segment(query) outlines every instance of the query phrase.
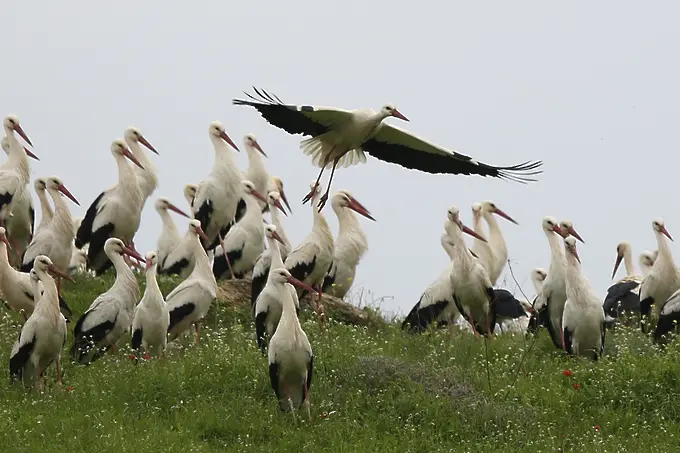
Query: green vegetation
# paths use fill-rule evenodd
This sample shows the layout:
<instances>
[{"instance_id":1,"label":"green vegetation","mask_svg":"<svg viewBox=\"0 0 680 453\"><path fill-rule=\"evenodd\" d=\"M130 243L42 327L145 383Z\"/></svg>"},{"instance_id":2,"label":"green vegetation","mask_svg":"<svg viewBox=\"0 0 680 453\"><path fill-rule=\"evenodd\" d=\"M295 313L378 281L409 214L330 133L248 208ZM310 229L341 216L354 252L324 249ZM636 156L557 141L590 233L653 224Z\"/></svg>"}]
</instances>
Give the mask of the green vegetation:
<instances>
[{"instance_id":1,"label":"green vegetation","mask_svg":"<svg viewBox=\"0 0 680 453\"><path fill-rule=\"evenodd\" d=\"M501 336L489 342L490 380L487 376L484 341L457 332L439 331L417 336L404 334L396 323L366 328L332 323L323 331L307 312L302 321L315 353L315 378L311 389L313 425L278 411L268 380L267 361L257 350L249 311L245 301L242 307L217 304L203 330L203 345L196 347L190 334L169 350L166 358L134 361L124 347L87 367L72 365L64 352L64 388L58 389L53 366L44 393L8 386L8 355L18 332L18 314L3 311L0 321L1 360L5 365L4 380L0 386L0 440L3 452L223 452L296 451L319 452L544 452L567 451L590 452L672 452L680 445L680 351L674 344L661 353L635 330L619 329L607 338L606 357L597 363L566 357L554 349L544 331L535 343L520 336ZM98 294L109 288L112 279L78 277L77 284L65 285L65 297L78 317ZM176 282L162 279L161 287L165 294ZM523 352L531 346L520 368Z\"/></svg>"}]
</instances>

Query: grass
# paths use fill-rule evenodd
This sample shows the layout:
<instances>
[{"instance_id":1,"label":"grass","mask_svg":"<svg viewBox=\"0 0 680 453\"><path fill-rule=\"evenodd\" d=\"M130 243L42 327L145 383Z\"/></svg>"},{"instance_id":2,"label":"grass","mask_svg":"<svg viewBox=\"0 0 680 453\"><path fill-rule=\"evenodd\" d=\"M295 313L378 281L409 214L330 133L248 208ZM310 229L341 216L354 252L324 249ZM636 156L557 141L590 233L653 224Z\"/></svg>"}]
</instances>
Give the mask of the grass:
<instances>
[{"instance_id":1,"label":"grass","mask_svg":"<svg viewBox=\"0 0 680 453\"><path fill-rule=\"evenodd\" d=\"M311 389L313 424L293 420L290 414L279 413L268 379L267 362L254 345L254 329L248 308L215 304L203 331L203 344L197 348L189 335L160 359L133 361L124 347L87 367L71 364L64 353L64 389L56 388L54 368L49 369L49 387L42 393L10 385L7 368L0 388L0 438L3 452L69 451L74 452L219 452L299 451L328 452L567 452L672 452L680 442L680 351L674 344L661 353L635 330L620 328L607 337L606 357L597 363L567 357L555 350L544 331L535 343L520 336L502 336L489 342L491 392L487 380L484 343L471 335L437 330L418 336L405 335L394 322L368 329L331 322L324 332L306 312L301 320L315 351L315 380ZM78 283L65 286L65 297L78 317L98 294L109 288L111 278L78 278ZM11 346L18 333L18 315L4 311L0 316L0 358L7 367ZM161 287L165 293L177 282L162 279ZM521 357L531 345L513 386Z\"/></svg>"}]
</instances>

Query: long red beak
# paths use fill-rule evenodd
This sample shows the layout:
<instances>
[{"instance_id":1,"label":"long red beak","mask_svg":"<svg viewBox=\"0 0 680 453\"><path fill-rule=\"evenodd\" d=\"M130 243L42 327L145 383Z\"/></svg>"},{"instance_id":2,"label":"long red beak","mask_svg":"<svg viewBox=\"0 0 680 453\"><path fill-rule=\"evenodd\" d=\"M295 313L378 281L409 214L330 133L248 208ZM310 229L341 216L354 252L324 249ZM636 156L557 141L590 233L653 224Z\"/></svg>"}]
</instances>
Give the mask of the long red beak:
<instances>
[{"instance_id":1,"label":"long red beak","mask_svg":"<svg viewBox=\"0 0 680 453\"><path fill-rule=\"evenodd\" d=\"M126 148L123 152L123 155L140 168L144 170L143 166L136 157L132 154L130 150Z\"/></svg>"},{"instance_id":2,"label":"long red beak","mask_svg":"<svg viewBox=\"0 0 680 453\"><path fill-rule=\"evenodd\" d=\"M145 137L141 136L140 136L138 141L148 149L158 155L160 155L159 154L155 148L149 143Z\"/></svg>"},{"instance_id":3,"label":"long red beak","mask_svg":"<svg viewBox=\"0 0 680 453\"><path fill-rule=\"evenodd\" d=\"M23 129L20 124L16 123L13 128L15 132L17 132L30 146L34 146L33 145L31 141L28 137Z\"/></svg>"},{"instance_id":4,"label":"long red beak","mask_svg":"<svg viewBox=\"0 0 680 453\"><path fill-rule=\"evenodd\" d=\"M287 281L291 284L300 288L307 290L308 292L318 294L318 291L316 290L311 286L291 276L289 276Z\"/></svg>"},{"instance_id":5,"label":"long red beak","mask_svg":"<svg viewBox=\"0 0 680 453\"><path fill-rule=\"evenodd\" d=\"M280 210L283 214L287 216L288 215L286 211L283 207L279 199L275 199L274 202L275 207Z\"/></svg>"},{"instance_id":6,"label":"long red beak","mask_svg":"<svg viewBox=\"0 0 680 453\"><path fill-rule=\"evenodd\" d=\"M150 259L146 259L145 264L145 271L148 271L152 266L152 260Z\"/></svg>"},{"instance_id":7,"label":"long red beak","mask_svg":"<svg viewBox=\"0 0 680 453\"><path fill-rule=\"evenodd\" d=\"M568 233L578 240L583 243L585 243L585 242L581 237L575 230L572 225L572 227L570 227L569 226Z\"/></svg>"},{"instance_id":8,"label":"long red beak","mask_svg":"<svg viewBox=\"0 0 680 453\"><path fill-rule=\"evenodd\" d=\"M267 199L259 192L256 190L252 190L250 194L259 200L265 202L263 203L267 203Z\"/></svg>"},{"instance_id":9,"label":"long red beak","mask_svg":"<svg viewBox=\"0 0 680 453\"><path fill-rule=\"evenodd\" d=\"M145 260L137 251L129 247L125 246L123 248L123 253L124 253L136 259L141 262L144 262Z\"/></svg>"},{"instance_id":10,"label":"long red beak","mask_svg":"<svg viewBox=\"0 0 680 453\"><path fill-rule=\"evenodd\" d=\"M391 116L398 118L407 122L409 122L411 121L407 118L400 112L396 109L396 108L392 110L392 114Z\"/></svg>"},{"instance_id":11,"label":"long red beak","mask_svg":"<svg viewBox=\"0 0 680 453\"><path fill-rule=\"evenodd\" d=\"M55 265L51 265L48 267L48 271L52 274L59 277L63 278L72 282L74 281L68 274L54 266Z\"/></svg>"},{"instance_id":12,"label":"long red beak","mask_svg":"<svg viewBox=\"0 0 680 453\"><path fill-rule=\"evenodd\" d=\"M173 204L172 203L168 203L168 209L173 211L187 218L191 218L190 216L180 209Z\"/></svg>"},{"instance_id":13,"label":"long red beak","mask_svg":"<svg viewBox=\"0 0 680 453\"><path fill-rule=\"evenodd\" d=\"M560 236L564 238L566 238L565 233L558 225L554 225L552 229L552 230Z\"/></svg>"},{"instance_id":14,"label":"long red beak","mask_svg":"<svg viewBox=\"0 0 680 453\"><path fill-rule=\"evenodd\" d=\"M484 237L473 231L473 230L466 226L461 223L459 225L462 231L467 234L477 239L486 243L487 241Z\"/></svg>"},{"instance_id":15,"label":"long red beak","mask_svg":"<svg viewBox=\"0 0 680 453\"><path fill-rule=\"evenodd\" d=\"M370 213L359 201L352 197L350 197L348 205L348 209L349 208L353 210L359 214L371 220L375 221L375 219Z\"/></svg>"},{"instance_id":16,"label":"long red beak","mask_svg":"<svg viewBox=\"0 0 680 453\"><path fill-rule=\"evenodd\" d=\"M222 132L220 135L221 138L225 141L231 146L235 149L240 152L240 150L226 133L227 132Z\"/></svg>"},{"instance_id":17,"label":"long red beak","mask_svg":"<svg viewBox=\"0 0 680 453\"><path fill-rule=\"evenodd\" d=\"M613 279L623 259L623 256L621 255L617 255L614 268L612 275L612 279Z\"/></svg>"},{"instance_id":18,"label":"long red beak","mask_svg":"<svg viewBox=\"0 0 680 453\"><path fill-rule=\"evenodd\" d=\"M667 237L668 237L669 240L673 241L673 239L665 227L666 226L661 226L660 231L663 234Z\"/></svg>"},{"instance_id":19,"label":"long red beak","mask_svg":"<svg viewBox=\"0 0 680 453\"><path fill-rule=\"evenodd\" d=\"M571 252L579 263L581 263L580 258L578 254L577 250L575 247L572 249L570 249Z\"/></svg>"},{"instance_id":20,"label":"long red beak","mask_svg":"<svg viewBox=\"0 0 680 453\"><path fill-rule=\"evenodd\" d=\"M284 241L282 239L278 233L279 232L274 231L272 232L271 233L271 237L273 238L282 244L285 245Z\"/></svg>"},{"instance_id":21,"label":"long red beak","mask_svg":"<svg viewBox=\"0 0 680 453\"><path fill-rule=\"evenodd\" d=\"M31 158L38 161L41 160L36 155L27 148L25 147L23 147L26 154Z\"/></svg>"},{"instance_id":22,"label":"long red beak","mask_svg":"<svg viewBox=\"0 0 680 453\"><path fill-rule=\"evenodd\" d=\"M257 141L253 141L252 146L260 152L264 157L268 157L266 153L263 150Z\"/></svg>"},{"instance_id":23,"label":"long red beak","mask_svg":"<svg viewBox=\"0 0 680 453\"><path fill-rule=\"evenodd\" d=\"M281 187L279 191L280 197L283 201L286 206L291 213L292 213L292 210L285 194L282 187Z\"/></svg>"},{"instance_id":24,"label":"long red beak","mask_svg":"<svg viewBox=\"0 0 680 453\"><path fill-rule=\"evenodd\" d=\"M205 232L204 232L202 228L199 227L195 229L199 237L205 241L209 241L209 239ZM223 244L221 236L220 237L220 242Z\"/></svg>"},{"instance_id":25,"label":"long red beak","mask_svg":"<svg viewBox=\"0 0 680 453\"><path fill-rule=\"evenodd\" d=\"M80 206L79 202L63 184L58 187L58 190L72 201L77 205Z\"/></svg>"},{"instance_id":26,"label":"long red beak","mask_svg":"<svg viewBox=\"0 0 680 453\"><path fill-rule=\"evenodd\" d=\"M507 214L503 211L499 209L495 209L494 213L517 225L518 225L518 222L517 222Z\"/></svg>"}]
</instances>

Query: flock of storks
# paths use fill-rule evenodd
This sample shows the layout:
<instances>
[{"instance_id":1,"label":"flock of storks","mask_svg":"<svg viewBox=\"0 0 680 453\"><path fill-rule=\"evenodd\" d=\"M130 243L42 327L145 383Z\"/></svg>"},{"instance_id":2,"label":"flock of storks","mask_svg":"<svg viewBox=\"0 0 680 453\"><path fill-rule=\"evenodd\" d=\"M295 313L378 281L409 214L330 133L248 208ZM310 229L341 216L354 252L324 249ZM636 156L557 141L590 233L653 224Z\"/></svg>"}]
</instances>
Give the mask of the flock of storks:
<instances>
[{"instance_id":1,"label":"flock of storks","mask_svg":"<svg viewBox=\"0 0 680 453\"><path fill-rule=\"evenodd\" d=\"M335 238L322 212L336 168L366 161L366 155L423 172L489 176L525 183L540 173L541 161L497 168L431 143L383 121L390 117L408 121L394 105L349 111L335 108L285 104L271 94L258 89L233 103L255 108L268 122L290 133L308 136L299 146L321 170L302 203L312 203L313 223L310 234L294 248L285 233L281 216L291 210L280 179L267 173L264 162L265 152L251 133L242 140L250 162L245 173L236 166L234 152L240 150L217 120L209 124L208 133L216 154L213 169L200 184L187 184L184 189L190 215L162 196L154 205L164 224L155 249L142 257L133 243L143 208L159 183L154 166L142 147L159 154L137 128L127 128L122 139L113 140L110 149L118 168L118 181L95 198L82 219L73 219L67 200L79 204L59 177L35 178L32 183L40 203L41 215L37 226L29 186L31 175L28 157L36 159L30 140L15 114L5 117L2 146L9 158L0 167L0 291L7 307L23 315L22 329L10 355L10 377L29 386L43 387L45 369L54 362L61 385L61 354L66 342L71 310L62 296L61 281L85 270L99 276L113 266L117 278L109 290L97 297L74 325L71 359L89 365L130 335L132 348L153 355L163 354L168 343L194 327L196 343L200 343L200 326L217 295L217 280L249 277L252 282L251 301L258 347L268 356L270 382L282 409L294 412L304 404L310 418L308 393L312 379L314 354L298 319L300 301L306 294L322 325L326 320L321 294L344 297L352 284L358 264L368 247L367 239L354 212L374 221L369 211L347 190L339 190L329 199L340 226ZM429 326L466 325L476 334L485 336L525 318L524 328L533 331L545 325L556 345L570 353L596 358L602 353L605 326L625 311L649 314L654 305L660 335L679 305L680 273L674 265L663 235L669 236L660 220L653 223L659 242L659 254L646 253L646 278L630 275L613 287L604 306L582 275L576 245L580 237L571 224L546 217L542 223L553 255L548 273L538 268L531 273L539 294L532 304L494 286L507 261L507 249L494 215L515 221L491 201L472 205L473 227L464 226L458 208L448 208L441 243L452 262L427 289L402 325L413 333L425 331ZM157 283L157 274L179 275L182 281L164 298ZM630 245L621 243L618 255L632 275ZM187 230L182 236L169 213L173 212L190 219ZM145 272L146 284L142 297L133 269ZM325 192L319 183L326 167L332 170ZM475 238L471 248L464 242L463 233Z\"/></svg>"}]
</instances>

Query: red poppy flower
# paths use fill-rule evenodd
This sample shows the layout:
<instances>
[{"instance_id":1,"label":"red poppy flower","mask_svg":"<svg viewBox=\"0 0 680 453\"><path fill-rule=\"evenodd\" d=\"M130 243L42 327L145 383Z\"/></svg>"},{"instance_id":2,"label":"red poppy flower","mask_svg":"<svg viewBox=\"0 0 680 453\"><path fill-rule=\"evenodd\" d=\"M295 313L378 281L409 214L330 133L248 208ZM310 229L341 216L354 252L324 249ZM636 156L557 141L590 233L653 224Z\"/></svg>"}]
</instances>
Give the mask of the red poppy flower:
<instances>
[{"instance_id":1,"label":"red poppy flower","mask_svg":"<svg viewBox=\"0 0 680 453\"><path fill-rule=\"evenodd\" d=\"M573 372L570 370L566 369L563 371L563 375L567 377L569 377L573 375Z\"/></svg>"},{"instance_id":2,"label":"red poppy flower","mask_svg":"<svg viewBox=\"0 0 680 453\"><path fill-rule=\"evenodd\" d=\"M151 358L151 356L147 353L142 357L146 360L152 359Z\"/></svg>"},{"instance_id":3,"label":"red poppy flower","mask_svg":"<svg viewBox=\"0 0 680 453\"><path fill-rule=\"evenodd\" d=\"M573 387L575 390L580 390L581 387L579 383L575 383L574 382Z\"/></svg>"},{"instance_id":4,"label":"red poppy flower","mask_svg":"<svg viewBox=\"0 0 680 453\"><path fill-rule=\"evenodd\" d=\"M598 431L599 433L600 427L599 425L595 425L594 427L595 431Z\"/></svg>"},{"instance_id":5,"label":"red poppy flower","mask_svg":"<svg viewBox=\"0 0 680 453\"><path fill-rule=\"evenodd\" d=\"M73 387L69 385L69 386L65 389L69 392L73 391Z\"/></svg>"}]
</instances>

